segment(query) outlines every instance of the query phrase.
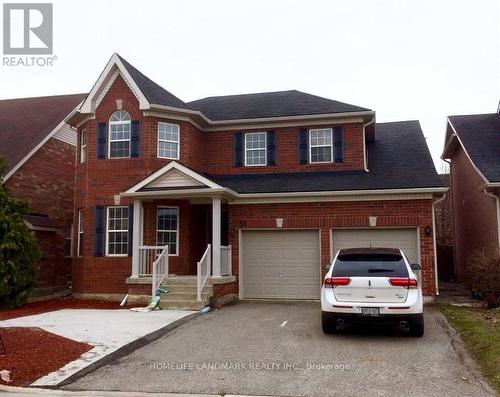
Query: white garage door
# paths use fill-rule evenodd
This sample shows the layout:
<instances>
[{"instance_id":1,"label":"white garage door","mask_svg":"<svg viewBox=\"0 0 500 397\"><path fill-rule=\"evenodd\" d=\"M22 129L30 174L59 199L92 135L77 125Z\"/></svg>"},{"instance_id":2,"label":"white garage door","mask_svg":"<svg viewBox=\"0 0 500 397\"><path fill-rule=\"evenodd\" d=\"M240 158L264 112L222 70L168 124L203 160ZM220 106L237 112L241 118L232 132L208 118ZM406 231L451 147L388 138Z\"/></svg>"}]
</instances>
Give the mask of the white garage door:
<instances>
[{"instance_id":1,"label":"white garage door","mask_svg":"<svg viewBox=\"0 0 500 397\"><path fill-rule=\"evenodd\" d=\"M333 235L333 248L332 252L334 256L338 250L348 248L362 248L369 247L392 248L401 248L411 263L418 263L419 257L418 253L417 228L404 228L402 229L335 229L332 231Z\"/></svg>"},{"instance_id":2,"label":"white garage door","mask_svg":"<svg viewBox=\"0 0 500 397\"><path fill-rule=\"evenodd\" d=\"M242 236L242 289L244 298L308 299L318 299L320 290L319 234L318 230L300 230L288 231L283 230L279 231L243 231Z\"/></svg>"}]
</instances>

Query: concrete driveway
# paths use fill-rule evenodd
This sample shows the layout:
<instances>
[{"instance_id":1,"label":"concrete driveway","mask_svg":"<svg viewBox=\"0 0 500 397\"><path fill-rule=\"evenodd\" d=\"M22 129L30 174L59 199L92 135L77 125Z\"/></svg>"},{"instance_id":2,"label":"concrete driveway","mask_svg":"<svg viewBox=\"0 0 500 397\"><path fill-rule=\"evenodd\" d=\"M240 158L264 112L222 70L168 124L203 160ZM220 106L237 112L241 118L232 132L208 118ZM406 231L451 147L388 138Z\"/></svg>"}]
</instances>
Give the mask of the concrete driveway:
<instances>
[{"instance_id":1,"label":"concrete driveway","mask_svg":"<svg viewBox=\"0 0 500 397\"><path fill-rule=\"evenodd\" d=\"M478 374L477 370L441 314L432 307L426 308L426 335L422 338L413 338L391 330L362 327L340 335L325 335L321 332L319 303L241 303L221 310L197 317L154 342L107 366L103 367L65 387L74 390L118 390L164 392L293 396L365 395L396 396L487 396L494 395Z\"/></svg>"}]
</instances>

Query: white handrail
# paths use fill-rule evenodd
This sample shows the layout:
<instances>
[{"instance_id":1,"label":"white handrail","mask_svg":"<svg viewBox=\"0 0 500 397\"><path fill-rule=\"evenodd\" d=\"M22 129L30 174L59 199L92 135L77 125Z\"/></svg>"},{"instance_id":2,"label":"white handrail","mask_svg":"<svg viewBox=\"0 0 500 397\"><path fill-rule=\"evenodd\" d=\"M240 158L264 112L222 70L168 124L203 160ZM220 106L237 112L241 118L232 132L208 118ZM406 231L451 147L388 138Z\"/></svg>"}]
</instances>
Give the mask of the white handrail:
<instances>
[{"instance_id":1,"label":"white handrail","mask_svg":"<svg viewBox=\"0 0 500 397\"><path fill-rule=\"evenodd\" d=\"M211 246L209 243L200 261L197 262L197 300L201 302L202 291L205 284L211 273L211 257L212 259L211 250Z\"/></svg>"},{"instance_id":2,"label":"white handrail","mask_svg":"<svg viewBox=\"0 0 500 397\"><path fill-rule=\"evenodd\" d=\"M166 246L139 246L139 256L138 277L150 277L153 272L152 265L158 258L161 254L165 247Z\"/></svg>"},{"instance_id":3,"label":"white handrail","mask_svg":"<svg viewBox=\"0 0 500 397\"><path fill-rule=\"evenodd\" d=\"M152 273L152 296L155 296L157 289L161 284L164 279L168 274L168 261L169 257L168 255L169 249L167 244L163 249L158 258L153 262L152 267L153 272Z\"/></svg>"},{"instance_id":4,"label":"white handrail","mask_svg":"<svg viewBox=\"0 0 500 397\"><path fill-rule=\"evenodd\" d=\"M230 276L232 275L232 250L231 245L227 246L221 246L221 275L225 275Z\"/></svg>"}]
</instances>

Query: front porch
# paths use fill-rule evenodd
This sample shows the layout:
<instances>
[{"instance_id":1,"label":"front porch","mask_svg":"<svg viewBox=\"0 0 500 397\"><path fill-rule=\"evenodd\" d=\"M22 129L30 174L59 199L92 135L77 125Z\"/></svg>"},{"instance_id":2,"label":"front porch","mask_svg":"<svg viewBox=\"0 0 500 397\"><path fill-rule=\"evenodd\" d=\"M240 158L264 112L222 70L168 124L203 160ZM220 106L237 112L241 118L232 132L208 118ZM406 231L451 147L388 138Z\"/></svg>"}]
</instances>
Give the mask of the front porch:
<instances>
[{"instance_id":1,"label":"front porch","mask_svg":"<svg viewBox=\"0 0 500 397\"><path fill-rule=\"evenodd\" d=\"M130 208L129 221L132 232L130 247L131 263L131 273L127 281L129 295L151 296L156 294L161 286L170 291L161 295L162 302L170 303L168 307L179 307L192 308L208 303L219 288L213 285L235 284L232 268L232 249L228 242L228 215L227 196L213 187L206 186L210 181L178 164L170 164L121 195L132 198L133 204ZM187 173L192 172L197 179ZM182 305L174 305L175 301Z\"/></svg>"}]
</instances>

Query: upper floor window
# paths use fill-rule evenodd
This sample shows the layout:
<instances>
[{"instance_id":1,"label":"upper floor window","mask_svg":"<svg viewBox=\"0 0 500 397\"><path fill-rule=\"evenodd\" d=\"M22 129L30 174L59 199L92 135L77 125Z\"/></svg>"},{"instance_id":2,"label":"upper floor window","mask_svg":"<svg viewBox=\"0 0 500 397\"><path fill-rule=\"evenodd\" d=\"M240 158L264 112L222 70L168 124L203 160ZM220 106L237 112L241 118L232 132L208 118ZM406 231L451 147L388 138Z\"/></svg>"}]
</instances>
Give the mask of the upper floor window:
<instances>
[{"instance_id":1,"label":"upper floor window","mask_svg":"<svg viewBox=\"0 0 500 397\"><path fill-rule=\"evenodd\" d=\"M126 256L128 253L128 216L129 208L125 206L117 206L115 207L108 207L107 220L107 235L106 254L109 256Z\"/></svg>"},{"instance_id":2,"label":"upper floor window","mask_svg":"<svg viewBox=\"0 0 500 397\"><path fill-rule=\"evenodd\" d=\"M86 161L87 153L87 134L86 130L83 130L81 134L80 141L80 163L82 163Z\"/></svg>"},{"instance_id":3,"label":"upper floor window","mask_svg":"<svg viewBox=\"0 0 500 397\"><path fill-rule=\"evenodd\" d=\"M130 147L131 125L131 119L129 114L123 110L119 110L112 114L109 124L109 141L108 158L123 158L130 157Z\"/></svg>"},{"instance_id":4,"label":"upper floor window","mask_svg":"<svg viewBox=\"0 0 500 397\"><path fill-rule=\"evenodd\" d=\"M310 163L319 163L332 162L333 156L332 133L332 129L313 129L309 131L309 145L310 151L309 155Z\"/></svg>"},{"instance_id":5,"label":"upper floor window","mask_svg":"<svg viewBox=\"0 0 500 397\"><path fill-rule=\"evenodd\" d=\"M179 125L160 122L158 125L158 157L179 160L179 153L180 131Z\"/></svg>"},{"instance_id":6,"label":"upper floor window","mask_svg":"<svg viewBox=\"0 0 500 397\"><path fill-rule=\"evenodd\" d=\"M267 132L256 132L254 133L245 133L245 166L254 166L267 165Z\"/></svg>"}]
</instances>

